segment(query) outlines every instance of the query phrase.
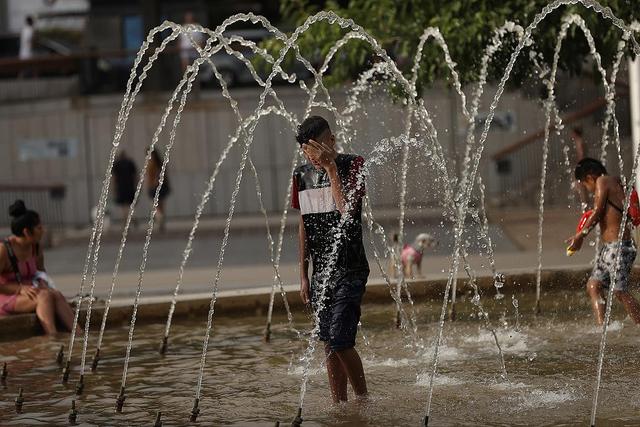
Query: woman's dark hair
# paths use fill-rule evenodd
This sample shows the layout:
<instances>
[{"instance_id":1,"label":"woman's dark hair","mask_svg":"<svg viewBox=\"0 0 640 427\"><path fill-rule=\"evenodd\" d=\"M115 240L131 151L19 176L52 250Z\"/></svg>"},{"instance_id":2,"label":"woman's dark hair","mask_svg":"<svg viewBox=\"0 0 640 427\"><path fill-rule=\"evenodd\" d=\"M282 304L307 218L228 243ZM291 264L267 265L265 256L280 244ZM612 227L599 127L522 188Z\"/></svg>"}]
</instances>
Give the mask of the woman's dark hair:
<instances>
[{"instance_id":1,"label":"woman's dark hair","mask_svg":"<svg viewBox=\"0 0 640 427\"><path fill-rule=\"evenodd\" d=\"M163 159L157 148L154 148L151 153L151 157L153 160L159 166L161 166L163 163Z\"/></svg>"},{"instance_id":2,"label":"woman's dark hair","mask_svg":"<svg viewBox=\"0 0 640 427\"><path fill-rule=\"evenodd\" d=\"M325 131L330 129L328 122L322 117L318 116L310 116L303 121L301 125L299 125L296 137L296 141L301 145L308 143L309 139L315 139L319 137Z\"/></svg>"},{"instance_id":3,"label":"woman's dark hair","mask_svg":"<svg viewBox=\"0 0 640 427\"><path fill-rule=\"evenodd\" d=\"M34 228L40 224L40 217L38 213L32 210L27 209L25 203L21 200L17 199L9 208L9 214L12 218L11 225L11 230L14 235L20 237L24 236L24 230L25 228L32 232Z\"/></svg>"},{"instance_id":4,"label":"woman's dark hair","mask_svg":"<svg viewBox=\"0 0 640 427\"><path fill-rule=\"evenodd\" d=\"M587 176L591 175L597 177L607 174L607 170L601 162L595 159L587 157L579 161L575 169L575 179L579 181L585 180Z\"/></svg>"}]
</instances>

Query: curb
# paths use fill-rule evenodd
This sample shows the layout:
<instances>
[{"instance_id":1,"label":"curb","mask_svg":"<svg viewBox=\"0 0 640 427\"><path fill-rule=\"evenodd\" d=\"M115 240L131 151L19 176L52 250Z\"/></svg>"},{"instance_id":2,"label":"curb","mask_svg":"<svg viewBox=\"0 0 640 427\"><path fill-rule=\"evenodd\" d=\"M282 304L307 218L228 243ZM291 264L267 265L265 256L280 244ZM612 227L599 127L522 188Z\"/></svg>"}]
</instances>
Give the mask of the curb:
<instances>
[{"instance_id":1,"label":"curb","mask_svg":"<svg viewBox=\"0 0 640 427\"><path fill-rule=\"evenodd\" d=\"M267 312L271 291L270 287L257 288L219 292L215 308L215 315L232 317L252 315L265 316ZM542 274L543 291L564 290L578 290L583 287L591 268L579 267L544 270ZM0 341L10 341L28 338L43 333L34 313L8 316L0 318ZM174 315L176 319L199 319L205 320L209 309L211 295L207 293L179 295ZM170 305L171 295L144 297L140 299L137 316L137 324L165 322ZM446 277L431 279L408 280L407 284L415 301L421 301L427 299L442 298L447 281ZM506 281L502 291L514 293L526 293L535 291L536 271L524 270L505 270ZM112 328L128 324L131 318L133 298L113 299L110 309L107 327ZM386 282L379 280L368 282L363 304L393 304L389 287ZM291 309L301 314L303 305L298 297L298 285L289 285L285 287ZM482 293L492 295L494 291L493 278L485 275L477 278L477 284ZM100 323L104 310L104 305L93 306L91 323L95 325ZM459 278L457 294L461 296L470 291L466 278ZM282 300L276 294L275 313L285 312ZM640 281L640 269L635 268L631 280ZM84 324L86 310L81 309L80 324Z\"/></svg>"}]
</instances>

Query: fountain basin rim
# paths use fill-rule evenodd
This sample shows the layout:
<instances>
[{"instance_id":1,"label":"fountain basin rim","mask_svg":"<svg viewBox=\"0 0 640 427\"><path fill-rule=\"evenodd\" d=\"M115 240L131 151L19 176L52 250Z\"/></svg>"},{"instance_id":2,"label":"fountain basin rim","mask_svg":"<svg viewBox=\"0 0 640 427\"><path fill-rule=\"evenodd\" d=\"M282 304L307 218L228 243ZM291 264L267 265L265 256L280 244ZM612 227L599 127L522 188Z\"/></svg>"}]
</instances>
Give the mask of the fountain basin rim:
<instances>
[{"instance_id":1,"label":"fountain basin rim","mask_svg":"<svg viewBox=\"0 0 640 427\"><path fill-rule=\"evenodd\" d=\"M230 316L263 315L267 311L271 289L271 286L219 291L216 303L216 316ZM560 289L569 290L577 290L583 288L591 269L590 265L577 265L545 269L542 274L543 291ZM42 330L34 313L22 315L12 315L0 318L0 342L20 340L41 334ZM406 280L414 298L418 304L426 299L442 298L447 279L446 274L432 274L423 278ZM178 296L178 302L174 316L178 318L201 319L205 321L210 302L211 293L191 293ZM165 322L172 294L141 297L138 314L138 322L145 323ZM501 293L520 293L535 292L536 275L535 267L500 270L507 278ZM129 323L132 310L133 298L114 298L110 308L107 327L116 327ZM368 283L363 303L393 304L386 281L379 279L373 279ZM487 272L477 276L477 284L482 293L482 298L491 298L495 295L494 278ZM298 296L299 285L285 285L291 309L300 313L303 306ZM458 282L458 294L463 295L471 290L466 277L459 277ZM101 319L104 311L104 304L96 303L92 311L92 321ZM284 312L281 299L277 297L274 309L276 313ZM640 267L634 268L632 281L640 281ZM84 308L81 312L81 319L86 313Z\"/></svg>"}]
</instances>

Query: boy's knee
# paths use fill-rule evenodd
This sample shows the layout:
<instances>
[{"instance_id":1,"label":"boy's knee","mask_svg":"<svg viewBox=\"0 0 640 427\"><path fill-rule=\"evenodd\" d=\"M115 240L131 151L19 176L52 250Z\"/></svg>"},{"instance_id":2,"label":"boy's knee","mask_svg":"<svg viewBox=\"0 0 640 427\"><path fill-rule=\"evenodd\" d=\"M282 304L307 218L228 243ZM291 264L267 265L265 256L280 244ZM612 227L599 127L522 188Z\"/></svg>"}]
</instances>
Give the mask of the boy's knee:
<instances>
[{"instance_id":1,"label":"boy's knee","mask_svg":"<svg viewBox=\"0 0 640 427\"><path fill-rule=\"evenodd\" d=\"M596 292L600 292L600 291L602 287L600 283L598 282L592 281L588 281L586 287L586 291L589 293Z\"/></svg>"}]
</instances>

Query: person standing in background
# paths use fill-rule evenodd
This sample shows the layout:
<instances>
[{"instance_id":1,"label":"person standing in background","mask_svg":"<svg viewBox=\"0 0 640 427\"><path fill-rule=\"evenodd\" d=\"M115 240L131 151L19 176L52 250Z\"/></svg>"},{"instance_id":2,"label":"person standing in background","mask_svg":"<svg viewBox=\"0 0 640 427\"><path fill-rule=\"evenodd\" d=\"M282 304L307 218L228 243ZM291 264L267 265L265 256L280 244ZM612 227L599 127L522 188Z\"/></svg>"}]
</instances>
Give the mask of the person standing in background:
<instances>
[{"instance_id":1,"label":"person standing in background","mask_svg":"<svg viewBox=\"0 0 640 427\"><path fill-rule=\"evenodd\" d=\"M156 192L160 183L160 175L163 162L163 158L160 154L158 149L155 147L151 153L151 157L146 172L146 183L149 196L153 202ZM165 209L165 199L170 193L168 170L165 170L163 182L159 192L157 211L156 216L160 231L164 231L166 226Z\"/></svg>"},{"instance_id":2,"label":"person standing in background","mask_svg":"<svg viewBox=\"0 0 640 427\"><path fill-rule=\"evenodd\" d=\"M19 59L24 60L32 59L33 53L34 22L32 16L27 16L25 20L25 24L21 31L20 38Z\"/></svg>"},{"instance_id":3,"label":"person standing in background","mask_svg":"<svg viewBox=\"0 0 640 427\"><path fill-rule=\"evenodd\" d=\"M191 31L189 32L181 32L178 39L179 43L181 66L182 73L186 72L187 67L191 64L193 58L196 50L192 43L191 39L201 46L202 34L200 33ZM196 23L192 11L187 11L184 16L183 26Z\"/></svg>"},{"instance_id":4,"label":"person standing in background","mask_svg":"<svg viewBox=\"0 0 640 427\"><path fill-rule=\"evenodd\" d=\"M22 29L20 34L19 57L20 60L27 60L32 59L33 55L34 24L33 16L27 16L25 20L25 24ZM20 74L21 77L25 76L31 73L27 73L23 70Z\"/></svg>"},{"instance_id":5,"label":"person standing in background","mask_svg":"<svg viewBox=\"0 0 640 427\"><path fill-rule=\"evenodd\" d=\"M134 199L136 187L136 179L138 172L137 168L133 160L128 156L123 149L119 154L113 166L112 172L115 194L115 202L121 210L124 224L129 214L130 206ZM132 221L135 227L137 225L134 217Z\"/></svg>"}]
</instances>

